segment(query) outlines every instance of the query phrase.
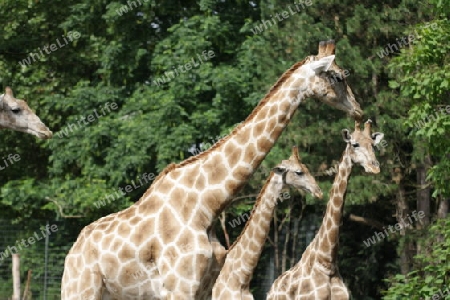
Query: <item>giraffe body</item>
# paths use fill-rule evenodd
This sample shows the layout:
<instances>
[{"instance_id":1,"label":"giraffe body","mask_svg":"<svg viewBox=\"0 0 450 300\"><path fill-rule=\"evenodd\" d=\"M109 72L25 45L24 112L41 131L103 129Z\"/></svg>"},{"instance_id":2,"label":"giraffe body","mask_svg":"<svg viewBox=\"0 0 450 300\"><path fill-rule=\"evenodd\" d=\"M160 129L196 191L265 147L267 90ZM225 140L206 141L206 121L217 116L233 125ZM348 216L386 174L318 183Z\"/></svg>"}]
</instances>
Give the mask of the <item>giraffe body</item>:
<instances>
[{"instance_id":1,"label":"giraffe body","mask_svg":"<svg viewBox=\"0 0 450 300\"><path fill-rule=\"evenodd\" d=\"M41 139L48 139L52 137L52 133L32 110L24 100L17 99L14 97L12 89L9 87L5 87L5 94L0 94L0 129L11 129L15 131L19 131L34 135Z\"/></svg>"},{"instance_id":2,"label":"giraffe body","mask_svg":"<svg viewBox=\"0 0 450 300\"><path fill-rule=\"evenodd\" d=\"M297 148L294 147L290 158L281 162L278 166L274 168L261 191L255 203L254 209L241 234L230 248L226 257L224 265L214 285L212 300L226 300L230 299L243 300L253 300L253 296L250 291L249 287L253 272L256 267L258 261L268 234L270 230L270 225L279 196L283 188L287 185L311 193L316 197L321 198L322 192L306 166L301 163L298 155Z\"/></svg>"},{"instance_id":3,"label":"giraffe body","mask_svg":"<svg viewBox=\"0 0 450 300\"><path fill-rule=\"evenodd\" d=\"M355 130L351 135L347 129L343 130L343 136L347 146L342 157L335 177L324 217L318 232L303 254L301 259L295 266L278 277L269 291L267 299L272 300L346 300L350 299L350 294L342 279L337 266L337 257L339 238L339 227L341 222L346 190L353 163L362 165L366 172L376 174L380 172L379 165L372 148L383 139L383 133L370 133L370 120L366 123L364 132L359 131L359 123L356 123Z\"/></svg>"},{"instance_id":4,"label":"giraffe body","mask_svg":"<svg viewBox=\"0 0 450 300\"><path fill-rule=\"evenodd\" d=\"M334 64L334 44L330 43L326 45L322 43L319 49L319 57L311 56L287 70L246 120L233 130L231 134L218 142L210 149L179 164L167 167L158 177L140 200L127 209L100 219L84 228L66 258L61 291L61 300L78 299L100 300L104 289L116 300L143 297L137 299L193 300L200 296L200 283L204 278L213 258L213 246L206 233L218 215L229 203L234 195L246 182L270 150L288 123L301 101L308 97L314 97L334 107L345 111L356 117L360 117L362 112L345 80L332 85L330 78L335 72L344 72ZM135 279L135 274L143 275Z\"/></svg>"}]
</instances>

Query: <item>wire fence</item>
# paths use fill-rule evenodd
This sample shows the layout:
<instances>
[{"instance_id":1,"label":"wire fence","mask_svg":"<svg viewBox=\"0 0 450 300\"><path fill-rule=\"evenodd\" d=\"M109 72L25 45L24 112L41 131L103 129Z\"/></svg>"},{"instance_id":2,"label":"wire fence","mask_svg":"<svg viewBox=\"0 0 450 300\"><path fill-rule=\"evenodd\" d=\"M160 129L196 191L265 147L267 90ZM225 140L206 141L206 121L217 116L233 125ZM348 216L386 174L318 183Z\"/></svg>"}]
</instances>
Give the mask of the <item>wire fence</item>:
<instances>
[{"instance_id":1,"label":"wire fence","mask_svg":"<svg viewBox=\"0 0 450 300\"><path fill-rule=\"evenodd\" d=\"M20 262L21 300L23 295L27 280L28 270L31 270L31 279L29 285L30 297L25 299L40 300L60 300L60 286L65 256L73 243L61 243L61 236L57 234L63 231L65 223L55 221L43 220L39 228L30 228L24 229L11 227L11 222L0 221L0 300L6 300L11 299L13 292L12 265L12 254L19 254Z\"/></svg>"},{"instance_id":2,"label":"wire fence","mask_svg":"<svg viewBox=\"0 0 450 300\"><path fill-rule=\"evenodd\" d=\"M255 300L261 300L266 299L268 293L273 283L278 277L281 274L276 274L275 260L276 259L273 247L265 247L265 249L262 253L257 266L253 274L253 278L251 284L252 292ZM288 249L293 250L293 252L288 250L286 254L286 269L290 269L294 265L299 261L304 251L313 239L320 225L319 220L322 218L316 214L308 214L299 221L297 230L293 231L290 227L291 232L290 235L292 240L293 234L297 234L298 239L292 248L292 241L288 243L289 245ZM279 235L278 245L285 245L287 234L287 228L285 228ZM281 254L282 250L283 249L279 248ZM289 265L291 261L293 265Z\"/></svg>"},{"instance_id":3,"label":"wire fence","mask_svg":"<svg viewBox=\"0 0 450 300\"><path fill-rule=\"evenodd\" d=\"M63 221L46 220L30 222L30 228L13 228L11 220L0 220L0 300L10 300L13 294L12 259L12 254L19 254L20 260L21 300L23 295L27 280L28 271L31 270L30 291L30 296L23 299L30 300L60 300L60 288L65 258L73 244L74 238L81 230L80 223ZM256 299L263 299L277 276L274 269L274 256L273 249L266 248L262 254L261 261L254 273L252 286L256 287L254 294ZM318 221L320 217L314 214L308 214L299 224L298 240L295 249L295 262L297 262L305 248L313 238L318 227ZM287 234L284 229L280 234L279 244L283 244Z\"/></svg>"}]
</instances>

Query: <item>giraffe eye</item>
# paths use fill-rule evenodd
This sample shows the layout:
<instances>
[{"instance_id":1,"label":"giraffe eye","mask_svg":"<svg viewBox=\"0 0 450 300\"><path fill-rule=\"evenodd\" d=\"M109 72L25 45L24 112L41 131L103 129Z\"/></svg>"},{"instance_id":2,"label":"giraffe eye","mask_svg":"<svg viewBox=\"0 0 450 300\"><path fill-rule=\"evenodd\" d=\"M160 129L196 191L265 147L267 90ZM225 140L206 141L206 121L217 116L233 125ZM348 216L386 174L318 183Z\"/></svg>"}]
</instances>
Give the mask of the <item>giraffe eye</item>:
<instances>
[{"instance_id":1,"label":"giraffe eye","mask_svg":"<svg viewBox=\"0 0 450 300\"><path fill-rule=\"evenodd\" d=\"M18 114L21 110L20 108L16 107L17 108L12 108L11 110L14 114Z\"/></svg>"},{"instance_id":2,"label":"giraffe eye","mask_svg":"<svg viewBox=\"0 0 450 300\"><path fill-rule=\"evenodd\" d=\"M351 145L355 148L359 147L360 146L359 143L354 143Z\"/></svg>"},{"instance_id":3,"label":"giraffe eye","mask_svg":"<svg viewBox=\"0 0 450 300\"><path fill-rule=\"evenodd\" d=\"M295 174L299 176L303 175L305 173L301 171L295 171Z\"/></svg>"}]
</instances>

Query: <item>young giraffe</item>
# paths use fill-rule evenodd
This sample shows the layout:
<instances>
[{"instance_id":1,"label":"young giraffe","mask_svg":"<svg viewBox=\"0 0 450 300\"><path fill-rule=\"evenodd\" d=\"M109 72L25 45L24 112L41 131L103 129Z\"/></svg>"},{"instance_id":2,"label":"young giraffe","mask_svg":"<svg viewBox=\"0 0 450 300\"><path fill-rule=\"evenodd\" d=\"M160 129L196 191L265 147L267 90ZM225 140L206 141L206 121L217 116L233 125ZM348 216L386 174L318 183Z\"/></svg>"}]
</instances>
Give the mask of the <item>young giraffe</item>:
<instances>
[{"instance_id":1,"label":"young giraffe","mask_svg":"<svg viewBox=\"0 0 450 300\"><path fill-rule=\"evenodd\" d=\"M4 129L6 128L34 135L41 139L48 139L52 137L52 133L39 118L29 107L25 101L14 98L13 92L10 87L5 87L5 94L0 94L0 129Z\"/></svg>"},{"instance_id":2,"label":"young giraffe","mask_svg":"<svg viewBox=\"0 0 450 300\"><path fill-rule=\"evenodd\" d=\"M347 145L342 157L334 180L326 210L321 226L315 237L303 254L301 259L295 266L278 277L268 294L267 300L316 300L320 299L339 300L346 300L350 299L349 293L338 271L337 260L339 237L339 227L341 222L347 184L353 164L360 164L366 172L376 174L380 172L379 164L374 153L373 147L381 141L384 135L378 132L371 134L371 123L369 119L365 124L365 130L361 132L359 123L355 121L355 130L351 135L348 129L342 130L343 138Z\"/></svg>"},{"instance_id":3,"label":"young giraffe","mask_svg":"<svg viewBox=\"0 0 450 300\"><path fill-rule=\"evenodd\" d=\"M293 146L292 154L288 160L284 160L274 168L262 189L255 203L254 209L241 234L230 248L226 257L224 265L214 285L212 295L212 300L254 300L253 296L250 291L249 287L253 272L256 267L270 229L271 221L281 192L284 187L288 186L303 190L312 194L318 198L322 199L322 192L315 180L305 165L300 162L297 148Z\"/></svg>"},{"instance_id":4,"label":"young giraffe","mask_svg":"<svg viewBox=\"0 0 450 300\"><path fill-rule=\"evenodd\" d=\"M344 77L343 72L334 62L334 42L319 44L319 56L308 56L304 61L297 63L284 73L246 120L234 129L232 133L201 154L188 159L163 171L139 201L123 211L102 218L84 228L66 258L61 291L62 300L77 299L100 300L103 294L115 299L126 299L137 297L171 300L193 300L198 296L200 283L213 258L213 250L207 232L220 213L230 202L233 196L247 181L273 146L293 115L302 100L309 97L314 97L357 118L362 117L362 111ZM332 84L332 77L337 75L345 79Z\"/></svg>"}]
</instances>

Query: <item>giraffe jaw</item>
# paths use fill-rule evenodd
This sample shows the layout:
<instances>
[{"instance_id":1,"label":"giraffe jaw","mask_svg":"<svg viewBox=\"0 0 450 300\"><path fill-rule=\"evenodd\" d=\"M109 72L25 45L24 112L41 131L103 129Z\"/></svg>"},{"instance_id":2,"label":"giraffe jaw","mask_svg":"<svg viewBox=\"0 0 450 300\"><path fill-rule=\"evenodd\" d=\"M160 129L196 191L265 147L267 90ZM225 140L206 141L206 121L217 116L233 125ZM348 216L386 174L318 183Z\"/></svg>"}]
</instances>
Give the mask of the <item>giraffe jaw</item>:
<instances>
[{"instance_id":1,"label":"giraffe jaw","mask_svg":"<svg viewBox=\"0 0 450 300\"><path fill-rule=\"evenodd\" d=\"M313 192L313 196L318 199L322 199L323 197L323 193L322 191L318 191L314 193Z\"/></svg>"},{"instance_id":2,"label":"giraffe jaw","mask_svg":"<svg viewBox=\"0 0 450 300\"><path fill-rule=\"evenodd\" d=\"M29 127L23 130L23 132L28 133L37 137L40 139L48 139L52 138L53 134L45 125L41 124L40 123L37 127L36 125L36 129L32 128Z\"/></svg>"},{"instance_id":3,"label":"giraffe jaw","mask_svg":"<svg viewBox=\"0 0 450 300\"><path fill-rule=\"evenodd\" d=\"M378 161L374 162L369 165L364 164L363 166L366 173L376 174L380 173L380 167Z\"/></svg>"},{"instance_id":4,"label":"giraffe jaw","mask_svg":"<svg viewBox=\"0 0 450 300\"><path fill-rule=\"evenodd\" d=\"M356 120L362 120L364 113L362 109L360 107L358 103L354 104L350 103L340 103L334 106L336 108L343 111L348 113L350 116Z\"/></svg>"}]
</instances>

